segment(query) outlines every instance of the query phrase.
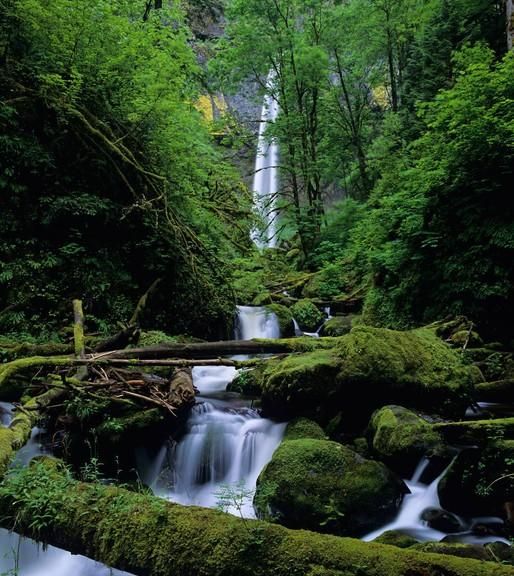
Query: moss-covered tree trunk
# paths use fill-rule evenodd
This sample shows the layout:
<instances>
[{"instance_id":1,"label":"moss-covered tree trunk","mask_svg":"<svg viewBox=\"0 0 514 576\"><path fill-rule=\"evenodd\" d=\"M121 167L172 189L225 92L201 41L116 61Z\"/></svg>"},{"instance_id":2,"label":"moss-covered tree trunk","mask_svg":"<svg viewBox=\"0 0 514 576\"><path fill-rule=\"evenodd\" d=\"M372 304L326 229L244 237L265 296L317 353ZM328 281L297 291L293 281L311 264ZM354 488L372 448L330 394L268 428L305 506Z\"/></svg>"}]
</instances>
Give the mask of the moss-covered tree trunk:
<instances>
[{"instance_id":1,"label":"moss-covered tree trunk","mask_svg":"<svg viewBox=\"0 0 514 576\"><path fill-rule=\"evenodd\" d=\"M301 531L295 531L258 521L243 520L214 510L181 506L150 496L102 485L90 485L73 481L52 461L39 463L10 478L0 490L0 517L3 526L62 547L76 553L81 553L112 566L143 576L405 576L421 575L426 576L505 576L514 574L514 568L495 563L401 550L389 546Z\"/></svg>"}]
</instances>

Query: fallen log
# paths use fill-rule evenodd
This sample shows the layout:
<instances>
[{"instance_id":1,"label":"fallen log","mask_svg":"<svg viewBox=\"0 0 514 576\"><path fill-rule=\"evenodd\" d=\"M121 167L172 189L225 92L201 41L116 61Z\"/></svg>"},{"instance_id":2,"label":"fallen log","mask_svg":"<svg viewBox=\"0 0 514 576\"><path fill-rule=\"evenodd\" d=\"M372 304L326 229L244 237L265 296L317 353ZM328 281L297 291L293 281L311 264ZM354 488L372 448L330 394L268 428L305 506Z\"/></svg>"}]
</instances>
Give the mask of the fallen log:
<instances>
[{"instance_id":1,"label":"fallen log","mask_svg":"<svg viewBox=\"0 0 514 576\"><path fill-rule=\"evenodd\" d=\"M503 418L483 420L475 420L456 422L450 422L436 423L432 425L432 429L440 434L450 443L467 444L482 444L500 439L514 439L514 417L509 418Z\"/></svg>"},{"instance_id":2,"label":"fallen log","mask_svg":"<svg viewBox=\"0 0 514 576\"><path fill-rule=\"evenodd\" d=\"M275 340L257 339L245 341L240 340L196 343L165 343L154 346L113 351L103 356L107 358L128 359L151 359L172 358L195 359L205 359L235 355L289 353L302 350L302 339L289 339ZM310 339L308 348L313 349L312 339ZM323 347L321 341L315 347Z\"/></svg>"},{"instance_id":3,"label":"fallen log","mask_svg":"<svg viewBox=\"0 0 514 576\"><path fill-rule=\"evenodd\" d=\"M479 383L476 387L477 397L478 401L512 403L514 396L514 379L507 379L490 382Z\"/></svg>"},{"instance_id":4,"label":"fallen log","mask_svg":"<svg viewBox=\"0 0 514 576\"><path fill-rule=\"evenodd\" d=\"M215 510L180 506L149 495L131 492L117 487L82 483L73 480L57 461L40 461L29 468L9 477L0 489L0 521L3 527L90 557L109 565L142 576L291 576L340 576L347 575L372 576L443 576L513 576L514 568L497 563L405 550L385 545L285 528L260 521L244 520Z\"/></svg>"},{"instance_id":5,"label":"fallen log","mask_svg":"<svg viewBox=\"0 0 514 576\"><path fill-rule=\"evenodd\" d=\"M195 360L183 359L170 359L166 358L149 360L136 358L112 358L108 353L99 355L91 355L85 358L78 358L71 356L59 356L22 358L0 365L0 400L3 396L2 389L6 383L17 374L26 370L44 368L55 368L59 367L70 368L79 366L132 367L140 366L147 367L170 367L181 368L199 366L225 366L238 368L254 366L262 361L258 359L239 361L220 358L216 359Z\"/></svg>"}]
</instances>

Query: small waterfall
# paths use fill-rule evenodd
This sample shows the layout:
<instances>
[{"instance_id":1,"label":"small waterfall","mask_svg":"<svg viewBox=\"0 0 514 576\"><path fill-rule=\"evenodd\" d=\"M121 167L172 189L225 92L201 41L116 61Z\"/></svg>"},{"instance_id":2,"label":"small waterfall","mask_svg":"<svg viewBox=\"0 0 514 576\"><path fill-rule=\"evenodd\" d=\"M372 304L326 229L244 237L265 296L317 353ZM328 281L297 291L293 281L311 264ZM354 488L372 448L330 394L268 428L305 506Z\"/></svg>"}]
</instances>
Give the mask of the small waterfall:
<instances>
[{"instance_id":1,"label":"small waterfall","mask_svg":"<svg viewBox=\"0 0 514 576\"><path fill-rule=\"evenodd\" d=\"M8 427L12 420L13 416L14 405L10 403L4 402L0 402L0 426Z\"/></svg>"},{"instance_id":2,"label":"small waterfall","mask_svg":"<svg viewBox=\"0 0 514 576\"><path fill-rule=\"evenodd\" d=\"M420 541L440 541L448 537L448 533L431 528L423 518L423 513L429 510L437 510L444 512L441 508L438 492L438 486L447 469L427 485L421 481L431 462L424 457L419 464L411 479L405 481L410 491L404 498L398 514L395 520L363 537L364 542L374 540L387 531L398 531L409 535ZM503 523L500 518L474 518L467 522L455 516L461 524L461 531L451 534L452 541L456 541L483 545L489 542L501 541L510 544L507 540L498 536L479 536L473 533L474 526L480 523L493 524Z\"/></svg>"},{"instance_id":3,"label":"small waterfall","mask_svg":"<svg viewBox=\"0 0 514 576\"><path fill-rule=\"evenodd\" d=\"M248 407L246 401L231 398L227 399L226 388L238 372L233 367L215 367L201 366L193 368L193 381L201 396L191 412L182 437L175 443L167 442L153 459L144 454L139 454L140 474L143 480L158 495L182 504L215 507L222 503L225 511L254 518L252 499L259 473L271 458L282 439L286 425L261 418L257 411ZM281 337L277 317L262 307L239 306L236 338L241 339ZM238 503L226 503L226 495L241 499Z\"/></svg>"},{"instance_id":4,"label":"small waterfall","mask_svg":"<svg viewBox=\"0 0 514 576\"><path fill-rule=\"evenodd\" d=\"M266 94L262 110L258 140L253 187L255 208L263 217L267 227L262 233L256 230L252 231L252 239L261 248L276 246L276 216L275 208L278 189L278 146L275 141L270 142L266 135L268 124L275 121L279 112L278 103L270 96ZM274 73L270 72L267 81L267 86L272 85L274 78Z\"/></svg>"},{"instance_id":5,"label":"small waterfall","mask_svg":"<svg viewBox=\"0 0 514 576\"><path fill-rule=\"evenodd\" d=\"M238 306L238 315L236 333L236 338L242 340L249 340L255 338L280 338L280 329L278 320L275 314L268 311L263 307L242 306Z\"/></svg>"},{"instance_id":6,"label":"small waterfall","mask_svg":"<svg viewBox=\"0 0 514 576\"><path fill-rule=\"evenodd\" d=\"M285 426L260 417L253 409L243 409L219 408L207 402L195 405L188 423L185 435L169 452L170 467L162 473L156 486L157 494L183 504L193 504L208 507L216 507L220 501L222 492L229 486L236 496L241 489L247 495L242 504L242 513L247 517L253 517L254 513L251 499L259 473L271 457L281 440ZM239 513L235 506L229 506L227 512Z\"/></svg>"}]
</instances>

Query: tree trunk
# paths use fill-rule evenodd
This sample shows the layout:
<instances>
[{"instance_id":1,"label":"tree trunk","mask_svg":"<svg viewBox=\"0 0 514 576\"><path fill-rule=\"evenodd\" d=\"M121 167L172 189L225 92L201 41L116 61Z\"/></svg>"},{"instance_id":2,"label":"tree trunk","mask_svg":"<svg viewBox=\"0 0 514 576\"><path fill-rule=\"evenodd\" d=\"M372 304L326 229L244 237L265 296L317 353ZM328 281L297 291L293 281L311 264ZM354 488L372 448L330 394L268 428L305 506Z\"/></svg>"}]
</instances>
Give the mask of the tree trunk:
<instances>
[{"instance_id":1,"label":"tree trunk","mask_svg":"<svg viewBox=\"0 0 514 576\"><path fill-rule=\"evenodd\" d=\"M0 519L4 527L87 556L111 566L142 576L298 576L340 576L344 574L366 576L410 576L414 575L437 576L445 575L460 576L512 576L512 568L496 563L405 550L394 547L298 530L293 530L259 521L245 520L214 510L177 505L149 495L136 493L115 487L96 484L90 485L71 480L56 461L46 461L24 470L16 477L10 477L0 491ZM33 507L37 498L38 508Z\"/></svg>"}]
</instances>

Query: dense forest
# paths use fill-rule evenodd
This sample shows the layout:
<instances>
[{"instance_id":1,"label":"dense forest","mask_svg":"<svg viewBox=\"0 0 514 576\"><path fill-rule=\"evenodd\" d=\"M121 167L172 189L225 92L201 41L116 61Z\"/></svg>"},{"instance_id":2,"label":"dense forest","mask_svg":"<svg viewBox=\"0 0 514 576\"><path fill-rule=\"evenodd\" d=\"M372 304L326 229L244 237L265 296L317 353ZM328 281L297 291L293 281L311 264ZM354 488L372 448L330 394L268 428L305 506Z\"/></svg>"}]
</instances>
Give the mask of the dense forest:
<instances>
[{"instance_id":1,"label":"dense forest","mask_svg":"<svg viewBox=\"0 0 514 576\"><path fill-rule=\"evenodd\" d=\"M0 0L0 475L0 526L138 575L236 574L344 576L513 574L514 498L514 96L513 7L509 0ZM417 494L436 494L408 531L400 522ZM16 454L28 449L40 428L44 430L34 465L26 468ZM0 574L33 576L18 543L14 567ZM0 531L0 556L16 548Z\"/></svg>"}]
</instances>

